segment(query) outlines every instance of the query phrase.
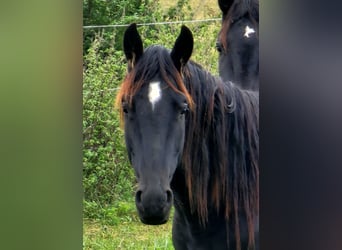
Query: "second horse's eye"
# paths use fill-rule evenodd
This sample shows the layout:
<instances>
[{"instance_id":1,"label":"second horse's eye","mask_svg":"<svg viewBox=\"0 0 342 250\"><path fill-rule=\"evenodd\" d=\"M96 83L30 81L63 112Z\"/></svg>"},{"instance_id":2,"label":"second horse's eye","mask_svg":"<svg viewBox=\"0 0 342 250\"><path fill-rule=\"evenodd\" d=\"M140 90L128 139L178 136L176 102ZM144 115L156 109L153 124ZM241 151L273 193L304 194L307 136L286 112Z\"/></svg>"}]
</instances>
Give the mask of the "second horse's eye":
<instances>
[{"instance_id":1,"label":"second horse's eye","mask_svg":"<svg viewBox=\"0 0 342 250\"><path fill-rule=\"evenodd\" d=\"M187 103L184 103L182 108L181 113L182 115L185 114L189 111L189 108Z\"/></svg>"}]
</instances>

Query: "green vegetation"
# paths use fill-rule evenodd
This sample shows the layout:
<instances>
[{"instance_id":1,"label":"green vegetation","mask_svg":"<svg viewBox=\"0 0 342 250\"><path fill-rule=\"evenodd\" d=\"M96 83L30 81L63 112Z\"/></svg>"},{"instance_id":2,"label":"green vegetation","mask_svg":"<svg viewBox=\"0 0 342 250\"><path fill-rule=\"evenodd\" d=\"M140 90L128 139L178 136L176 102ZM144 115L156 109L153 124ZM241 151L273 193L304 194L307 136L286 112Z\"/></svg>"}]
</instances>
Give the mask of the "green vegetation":
<instances>
[{"instance_id":1,"label":"green vegetation","mask_svg":"<svg viewBox=\"0 0 342 250\"><path fill-rule=\"evenodd\" d=\"M88 250L100 250L105 249L126 250L130 249L135 250L173 250L171 235L171 222L158 226L148 226L138 222L123 223L115 226L108 226L92 221L85 220L84 225L85 231L83 239L83 249Z\"/></svg>"},{"instance_id":2,"label":"green vegetation","mask_svg":"<svg viewBox=\"0 0 342 250\"><path fill-rule=\"evenodd\" d=\"M137 217L134 201L134 190L135 180L133 171L128 162L124 141L123 132L121 128L118 113L113 106L116 93L126 72L126 65L122 47L122 37L125 27L98 30L94 29L84 30L83 104L83 176L84 198L84 249L173 249L171 238L171 221L162 226L147 226L142 224ZM123 24L134 22L139 23L198 19L219 17L219 10L214 0L179 0L173 4L164 0L122 0L114 1L84 0L84 25ZM192 59L214 74L217 74L217 53L215 49L215 42L220 26L220 22L208 22L204 23L185 24L193 31L195 43ZM139 26L138 29L142 37L145 47L154 44L160 44L171 49L180 31L180 24L167 25Z\"/></svg>"}]
</instances>

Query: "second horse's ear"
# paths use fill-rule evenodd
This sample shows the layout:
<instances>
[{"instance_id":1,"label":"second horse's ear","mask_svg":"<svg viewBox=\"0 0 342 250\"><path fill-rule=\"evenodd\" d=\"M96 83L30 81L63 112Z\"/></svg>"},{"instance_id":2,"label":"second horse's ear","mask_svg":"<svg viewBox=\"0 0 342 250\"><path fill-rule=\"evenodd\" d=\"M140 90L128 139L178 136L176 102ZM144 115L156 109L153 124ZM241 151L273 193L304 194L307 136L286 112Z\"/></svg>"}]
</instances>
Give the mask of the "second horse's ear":
<instances>
[{"instance_id":1,"label":"second horse's ear","mask_svg":"<svg viewBox=\"0 0 342 250\"><path fill-rule=\"evenodd\" d=\"M218 0L218 4L224 16L225 15L226 15L232 4L233 4L234 0Z\"/></svg>"},{"instance_id":2,"label":"second horse's ear","mask_svg":"<svg viewBox=\"0 0 342 250\"><path fill-rule=\"evenodd\" d=\"M187 63L191 56L193 49L193 39L192 32L187 27L183 25L181 29L181 32L176 41L170 55L174 63L174 64L178 71L180 71L182 66L183 66Z\"/></svg>"},{"instance_id":3,"label":"second horse's ear","mask_svg":"<svg viewBox=\"0 0 342 250\"><path fill-rule=\"evenodd\" d=\"M141 38L137 30L137 27L135 23L132 23L126 30L124 34L123 45L124 52L128 63L128 71L132 70L137 62L139 60L143 53L143 46Z\"/></svg>"}]
</instances>

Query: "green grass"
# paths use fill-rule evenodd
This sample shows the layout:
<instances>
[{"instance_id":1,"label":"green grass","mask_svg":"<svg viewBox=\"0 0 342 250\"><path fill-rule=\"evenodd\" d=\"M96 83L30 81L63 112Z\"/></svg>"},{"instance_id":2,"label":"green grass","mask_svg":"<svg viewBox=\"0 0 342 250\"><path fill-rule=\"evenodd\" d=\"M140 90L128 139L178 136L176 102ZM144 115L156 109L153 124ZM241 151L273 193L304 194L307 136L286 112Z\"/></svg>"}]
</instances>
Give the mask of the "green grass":
<instances>
[{"instance_id":1,"label":"green grass","mask_svg":"<svg viewBox=\"0 0 342 250\"><path fill-rule=\"evenodd\" d=\"M101 208L97 206L92 210L88 208L88 217L84 218L83 223L83 250L134 250L173 250L171 234L174 209L172 207L169 221L166 224L155 226L146 225L140 222L136 209L134 199L131 198L126 201L118 201L113 205ZM93 204L85 202L84 205L89 206Z\"/></svg>"},{"instance_id":2,"label":"green grass","mask_svg":"<svg viewBox=\"0 0 342 250\"><path fill-rule=\"evenodd\" d=\"M104 249L116 250L173 250L171 235L172 220L165 224L164 225L154 226L145 225L140 222L136 221L124 222L113 226L105 225L99 222L85 219L83 223L83 250L106 250Z\"/></svg>"}]
</instances>

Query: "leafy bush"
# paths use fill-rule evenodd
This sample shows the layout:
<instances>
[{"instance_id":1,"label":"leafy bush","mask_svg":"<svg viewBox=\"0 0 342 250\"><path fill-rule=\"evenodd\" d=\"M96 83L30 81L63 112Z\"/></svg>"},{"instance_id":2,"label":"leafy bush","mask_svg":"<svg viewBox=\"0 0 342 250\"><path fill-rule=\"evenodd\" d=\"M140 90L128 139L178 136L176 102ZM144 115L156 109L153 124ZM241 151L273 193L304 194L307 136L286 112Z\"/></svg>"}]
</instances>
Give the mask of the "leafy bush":
<instances>
[{"instance_id":1,"label":"leafy bush","mask_svg":"<svg viewBox=\"0 0 342 250\"><path fill-rule=\"evenodd\" d=\"M144 4L143 0L124 0L114 1L92 0L83 0L83 25L105 25L123 23L126 17L131 17L135 15L136 11L140 9ZM93 29L85 29L83 36L83 48L85 54L90 47L97 35L99 30ZM109 38L112 32L105 30L107 31L101 31L103 37L106 37L101 44L101 48L108 48L111 44Z\"/></svg>"},{"instance_id":2,"label":"leafy bush","mask_svg":"<svg viewBox=\"0 0 342 250\"><path fill-rule=\"evenodd\" d=\"M122 57L122 52L110 50L109 52L112 56L102 59L101 55L101 51L98 51L99 43L97 39L85 57L84 62L83 95L83 152L84 178L83 182L86 200L95 201L102 205L106 204L110 204L121 197L130 196L132 193L133 174L127 160L127 156L123 140L123 132L120 128L118 116L113 107L115 92L119 85L125 70L125 64Z\"/></svg>"}]
</instances>

